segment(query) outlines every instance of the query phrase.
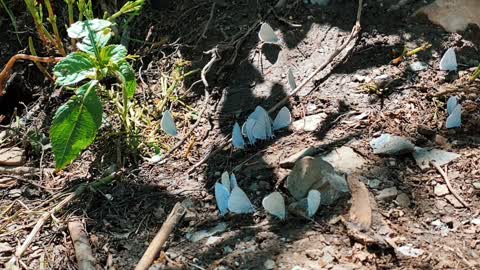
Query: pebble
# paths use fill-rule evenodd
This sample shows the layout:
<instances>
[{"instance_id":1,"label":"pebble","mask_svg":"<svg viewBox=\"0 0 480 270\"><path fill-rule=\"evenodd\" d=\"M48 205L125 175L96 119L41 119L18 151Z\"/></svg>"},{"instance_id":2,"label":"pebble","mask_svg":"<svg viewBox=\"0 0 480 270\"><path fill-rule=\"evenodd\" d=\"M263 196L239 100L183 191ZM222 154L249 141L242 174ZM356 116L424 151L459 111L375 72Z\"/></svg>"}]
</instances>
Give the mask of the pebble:
<instances>
[{"instance_id":1,"label":"pebble","mask_svg":"<svg viewBox=\"0 0 480 270\"><path fill-rule=\"evenodd\" d=\"M472 183L473 187L478 190L480 190L480 182L476 182Z\"/></svg>"},{"instance_id":2,"label":"pebble","mask_svg":"<svg viewBox=\"0 0 480 270\"><path fill-rule=\"evenodd\" d=\"M0 165L13 166L20 166L24 164L25 162L25 151L22 149L17 147L13 147L11 148L6 148L0 149Z\"/></svg>"},{"instance_id":3,"label":"pebble","mask_svg":"<svg viewBox=\"0 0 480 270\"><path fill-rule=\"evenodd\" d=\"M450 194L445 196L446 200L452 204L455 208L463 208L463 204L454 197L454 196Z\"/></svg>"},{"instance_id":4,"label":"pebble","mask_svg":"<svg viewBox=\"0 0 480 270\"><path fill-rule=\"evenodd\" d=\"M448 187L444 184L437 184L434 188L434 194L437 196L443 196L449 194L449 192Z\"/></svg>"},{"instance_id":5,"label":"pebble","mask_svg":"<svg viewBox=\"0 0 480 270\"><path fill-rule=\"evenodd\" d=\"M396 187L390 187L392 188L388 188L381 190L377 196L376 195L377 199L384 201L390 201L394 199L398 194L398 191Z\"/></svg>"},{"instance_id":6,"label":"pebble","mask_svg":"<svg viewBox=\"0 0 480 270\"><path fill-rule=\"evenodd\" d=\"M409 69L415 72L423 71L424 70L428 69L428 65L425 62L417 61L415 62L414 62L409 65Z\"/></svg>"},{"instance_id":7,"label":"pebble","mask_svg":"<svg viewBox=\"0 0 480 270\"><path fill-rule=\"evenodd\" d=\"M371 179L373 180L368 180L367 184L370 188L375 189L379 188L379 187L381 183L381 181L377 179Z\"/></svg>"},{"instance_id":8,"label":"pebble","mask_svg":"<svg viewBox=\"0 0 480 270\"><path fill-rule=\"evenodd\" d=\"M398 204L400 206L404 208L410 207L409 206L411 202L408 195L404 193L400 193L396 198L395 200Z\"/></svg>"},{"instance_id":9,"label":"pebble","mask_svg":"<svg viewBox=\"0 0 480 270\"><path fill-rule=\"evenodd\" d=\"M20 189L13 189L11 190L10 190L8 194L10 198L17 198L21 196L22 194L22 190Z\"/></svg>"},{"instance_id":10,"label":"pebble","mask_svg":"<svg viewBox=\"0 0 480 270\"><path fill-rule=\"evenodd\" d=\"M270 270L275 268L275 266L276 266L274 261L270 259L269 259L265 261L264 264L264 268Z\"/></svg>"},{"instance_id":11,"label":"pebble","mask_svg":"<svg viewBox=\"0 0 480 270\"><path fill-rule=\"evenodd\" d=\"M475 218L477 219L472 219L471 221L471 225L472 224L479 226L480 224L480 218Z\"/></svg>"},{"instance_id":12,"label":"pebble","mask_svg":"<svg viewBox=\"0 0 480 270\"><path fill-rule=\"evenodd\" d=\"M311 132L316 130L321 127L322 122L326 119L327 115L326 113L321 113L319 114L311 115L304 118L296 121L292 123L292 126L293 130L298 131L304 131Z\"/></svg>"}]
</instances>

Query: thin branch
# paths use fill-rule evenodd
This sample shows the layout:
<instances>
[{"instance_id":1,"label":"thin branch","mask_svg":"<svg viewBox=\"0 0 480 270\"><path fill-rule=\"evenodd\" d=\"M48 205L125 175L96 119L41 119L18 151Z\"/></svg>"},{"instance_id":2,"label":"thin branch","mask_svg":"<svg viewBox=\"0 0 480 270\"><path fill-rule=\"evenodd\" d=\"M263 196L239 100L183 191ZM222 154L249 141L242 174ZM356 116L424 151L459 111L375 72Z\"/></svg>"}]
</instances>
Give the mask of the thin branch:
<instances>
[{"instance_id":1,"label":"thin branch","mask_svg":"<svg viewBox=\"0 0 480 270\"><path fill-rule=\"evenodd\" d=\"M176 203L166 220L152 241L140 260L135 269L136 270L147 270L154 260L167 240L169 236L174 229L183 217L186 212L186 208L180 203Z\"/></svg>"},{"instance_id":2,"label":"thin branch","mask_svg":"<svg viewBox=\"0 0 480 270\"><path fill-rule=\"evenodd\" d=\"M83 223L79 220L73 220L68 222L68 227L72 241L74 245L75 253L79 270L96 270L96 265L95 258L92 254L92 249L89 243L89 239L84 227Z\"/></svg>"},{"instance_id":3,"label":"thin branch","mask_svg":"<svg viewBox=\"0 0 480 270\"><path fill-rule=\"evenodd\" d=\"M461 203L464 207L469 208L469 206L458 194L453 188L446 173L439 165L434 162L431 162L431 163L437 170L441 175L445 181L446 184L449 190L456 199L461 202Z\"/></svg>"}]
</instances>

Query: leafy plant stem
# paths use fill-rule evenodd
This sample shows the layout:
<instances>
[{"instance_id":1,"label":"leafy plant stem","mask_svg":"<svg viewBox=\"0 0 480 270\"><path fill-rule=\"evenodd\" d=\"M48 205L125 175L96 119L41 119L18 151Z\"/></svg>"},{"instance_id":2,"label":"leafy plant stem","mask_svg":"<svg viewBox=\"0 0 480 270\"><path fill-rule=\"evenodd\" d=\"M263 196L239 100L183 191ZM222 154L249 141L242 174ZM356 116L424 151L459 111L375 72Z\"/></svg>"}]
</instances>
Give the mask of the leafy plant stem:
<instances>
[{"instance_id":1,"label":"leafy plant stem","mask_svg":"<svg viewBox=\"0 0 480 270\"><path fill-rule=\"evenodd\" d=\"M10 18L12 24L14 28L15 33L17 37L17 39L20 45L23 46L20 38L18 32L18 28L14 14L13 14L4 1L5 0L0 0L0 4L5 10Z\"/></svg>"},{"instance_id":2,"label":"leafy plant stem","mask_svg":"<svg viewBox=\"0 0 480 270\"><path fill-rule=\"evenodd\" d=\"M51 48L49 47L51 43L55 43L54 39L48 31L43 24L41 16L40 17L41 8L37 7L37 2L34 0L25 0L26 5L28 10L32 16L36 28L40 38L42 41L44 45L47 50Z\"/></svg>"},{"instance_id":3,"label":"leafy plant stem","mask_svg":"<svg viewBox=\"0 0 480 270\"><path fill-rule=\"evenodd\" d=\"M69 22L69 26L71 26L74 22L74 13L73 9L75 1L76 0L65 0L66 4L67 4L68 16ZM71 42L74 51L76 48L76 41L72 37Z\"/></svg>"},{"instance_id":4,"label":"leafy plant stem","mask_svg":"<svg viewBox=\"0 0 480 270\"><path fill-rule=\"evenodd\" d=\"M478 77L479 79L480 73L480 63L479 65L475 71L474 72L470 79L471 82L475 81Z\"/></svg>"},{"instance_id":5,"label":"leafy plant stem","mask_svg":"<svg viewBox=\"0 0 480 270\"><path fill-rule=\"evenodd\" d=\"M33 61L34 63L37 67L47 78L53 82L55 82L54 81L53 77L49 74L45 67L37 61ZM33 39L30 37L29 36L28 43L28 44L31 55L36 56L37 56L37 54L33 43Z\"/></svg>"},{"instance_id":6,"label":"leafy plant stem","mask_svg":"<svg viewBox=\"0 0 480 270\"><path fill-rule=\"evenodd\" d=\"M47 8L48 16L48 20L50 23L52 27L55 37L55 43L57 48L62 56L66 56L66 52L62 43L60 34L58 30L56 19L57 18L54 12L53 11L50 0L45 0L44 2Z\"/></svg>"}]
</instances>

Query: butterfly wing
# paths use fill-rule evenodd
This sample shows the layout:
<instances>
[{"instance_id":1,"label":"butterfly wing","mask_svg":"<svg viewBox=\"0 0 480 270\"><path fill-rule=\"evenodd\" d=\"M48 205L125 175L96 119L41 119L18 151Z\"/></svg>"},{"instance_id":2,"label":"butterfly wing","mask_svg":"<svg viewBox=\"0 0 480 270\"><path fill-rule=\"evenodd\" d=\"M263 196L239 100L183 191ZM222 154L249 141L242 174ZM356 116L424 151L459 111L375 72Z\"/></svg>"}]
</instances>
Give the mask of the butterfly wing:
<instances>
[{"instance_id":1,"label":"butterfly wing","mask_svg":"<svg viewBox=\"0 0 480 270\"><path fill-rule=\"evenodd\" d=\"M177 131L174 120L169 110L166 110L163 114L161 121L161 127L163 131L167 134L171 136L175 136L177 135Z\"/></svg>"},{"instance_id":2,"label":"butterfly wing","mask_svg":"<svg viewBox=\"0 0 480 270\"><path fill-rule=\"evenodd\" d=\"M292 91L297 88L297 87L293 73L292 69L289 69L287 75L287 77L288 83Z\"/></svg>"},{"instance_id":3,"label":"butterfly wing","mask_svg":"<svg viewBox=\"0 0 480 270\"><path fill-rule=\"evenodd\" d=\"M260 28L258 35L260 40L266 43L278 43L279 41L279 39L272 28L268 23L263 23Z\"/></svg>"},{"instance_id":4,"label":"butterfly wing","mask_svg":"<svg viewBox=\"0 0 480 270\"><path fill-rule=\"evenodd\" d=\"M288 108L284 107L282 107L280 111L278 113L273 122L273 131L284 128L289 126L291 122L291 114Z\"/></svg>"},{"instance_id":5,"label":"butterfly wing","mask_svg":"<svg viewBox=\"0 0 480 270\"><path fill-rule=\"evenodd\" d=\"M273 215L283 220L284 220L286 215L284 198L283 197L279 192L273 192L267 196L262 200L262 204L266 211L272 215Z\"/></svg>"},{"instance_id":6,"label":"butterfly wing","mask_svg":"<svg viewBox=\"0 0 480 270\"><path fill-rule=\"evenodd\" d=\"M235 175L236 174L232 173L230 175L230 189L232 190L236 187L238 186L237 180Z\"/></svg>"},{"instance_id":7,"label":"butterfly wing","mask_svg":"<svg viewBox=\"0 0 480 270\"><path fill-rule=\"evenodd\" d=\"M255 209L245 193L240 187L236 186L232 191L228 200L228 209L232 212L238 214L252 213L256 210Z\"/></svg>"},{"instance_id":8,"label":"butterfly wing","mask_svg":"<svg viewBox=\"0 0 480 270\"><path fill-rule=\"evenodd\" d=\"M447 117L446 124L446 128L456 128L461 127L462 122L461 120L462 108L462 107L459 103L453 110L451 114Z\"/></svg>"},{"instance_id":9,"label":"butterfly wing","mask_svg":"<svg viewBox=\"0 0 480 270\"><path fill-rule=\"evenodd\" d=\"M222 184L217 182L215 185L215 199L221 215L226 215L224 214L228 213L228 208L230 193L227 188L227 187Z\"/></svg>"},{"instance_id":10,"label":"butterfly wing","mask_svg":"<svg viewBox=\"0 0 480 270\"><path fill-rule=\"evenodd\" d=\"M451 96L447 101L447 113L448 115L452 114L453 111L458 104L458 98L455 96Z\"/></svg>"},{"instance_id":11,"label":"butterfly wing","mask_svg":"<svg viewBox=\"0 0 480 270\"><path fill-rule=\"evenodd\" d=\"M222 173L221 178L221 184L225 186L230 193L231 191L231 187L230 189L231 184L229 175L230 174L226 171Z\"/></svg>"},{"instance_id":12,"label":"butterfly wing","mask_svg":"<svg viewBox=\"0 0 480 270\"><path fill-rule=\"evenodd\" d=\"M317 190L310 190L307 197L308 206L307 211L308 216L311 217L316 213L320 205L321 199L321 195L319 191Z\"/></svg>"},{"instance_id":13,"label":"butterfly wing","mask_svg":"<svg viewBox=\"0 0 480 270\"><path fill-rule=\"evenodd\" d=\"M457 63L456 56L454 48L449 48L445 53L441 59L440 62L440 68L441 70L450 71L456 71L457 69Z\"/></svg>"},{"instance_id":14,"label":"butterfly wing","mask_svg":"<svg viewBox=\"0 0 480 270\"><path fill-rule=\"evenodd\" d=\"M255 144L256 140L256 139L253 133L253 129L255 125L256 121L256 120L249 118L248 118L246 122L245 122L243 126L244 126L244 130L246 135L248 139L250 144Z\"/></svg>"},{"instance_id":15,"label":"butterfly wing","mask_svg":"<svg viewBox=\"0 0 480 270\"><path fill-rule=\"evenodd\" d=\"M234 147L238 149L243 149L245 145L245 141L244 141L240 127L238 123L235 123L232 134L232 142Z\"/></svg>"}]
</instances>

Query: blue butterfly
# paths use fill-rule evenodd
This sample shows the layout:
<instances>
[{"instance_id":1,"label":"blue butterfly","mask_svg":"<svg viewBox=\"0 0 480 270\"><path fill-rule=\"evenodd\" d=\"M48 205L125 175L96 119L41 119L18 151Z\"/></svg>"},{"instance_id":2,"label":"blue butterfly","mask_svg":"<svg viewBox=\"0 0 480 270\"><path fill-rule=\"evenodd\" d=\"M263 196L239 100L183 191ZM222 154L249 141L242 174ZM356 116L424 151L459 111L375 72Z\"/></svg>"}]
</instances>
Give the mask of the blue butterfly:
<instances>
[{"instance_id":1,"label":"blue butterfly","mask_svg":"<svg viewBox=\"0 0 480 270\"><path fill-rule=\"evenodd\" d=\"M228 172L223 172L221 183L217 182L215 185L215 196L218 207L221 215L224 215L230 212L238 214L242 214L251 213L255 212L255 208L243 190L238 186L236 178L233 172L229 177Z\"/></svg>"},{"instance_id":2,"label":"blue butterfly","mask_svg":"<svg viewBox=\"0 0 480 270\"><path fill-rule=\"evenodd\" d=\"M168 110L164 111L162 116L161 123L161 127L164 132L169 135L174 137L177 136L177 131L175 123L170 111Z\"/></svg>"}]
</instances>

